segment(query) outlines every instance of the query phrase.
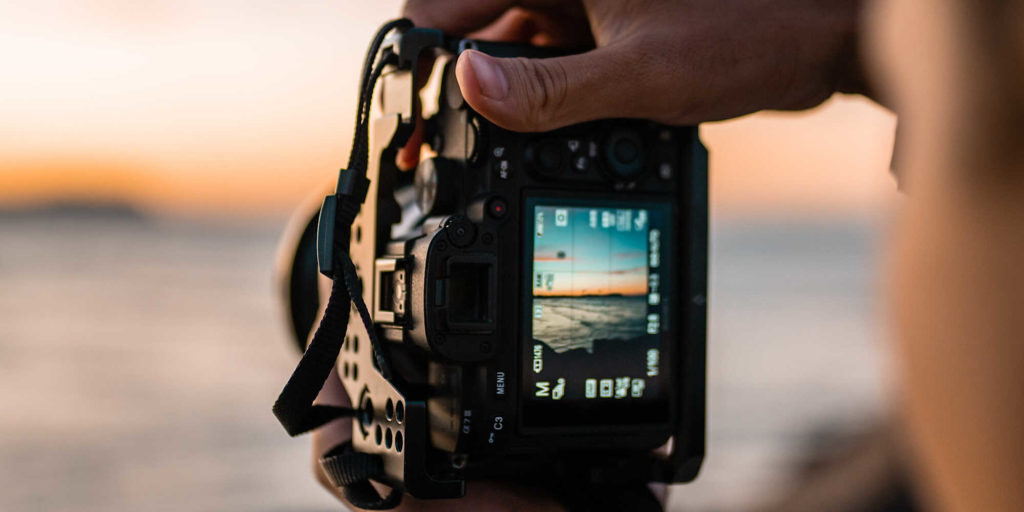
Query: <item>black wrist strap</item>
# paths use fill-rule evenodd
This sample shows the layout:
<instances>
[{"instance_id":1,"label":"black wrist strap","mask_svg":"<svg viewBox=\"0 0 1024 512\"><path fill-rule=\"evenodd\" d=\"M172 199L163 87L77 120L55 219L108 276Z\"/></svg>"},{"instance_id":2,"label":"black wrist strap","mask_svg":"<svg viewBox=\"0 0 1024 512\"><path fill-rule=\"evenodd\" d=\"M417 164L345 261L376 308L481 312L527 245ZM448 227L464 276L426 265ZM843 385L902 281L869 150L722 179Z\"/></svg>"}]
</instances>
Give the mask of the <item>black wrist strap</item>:
<instances>
[{"instance_id":1,"label":"black wrist strap","mask_svg":"<svg viewBox=\"0 0 1024 512\"><path fill-rule=\"evenodd\" d=\"M393 508L401 501L401 491L393 488L387 496L381 496L371 484L370 480L384 473L381 457L354 451L350 442L345 442L333 448L319 460L321 467L334 486L343 488L346 499L359 507L372 510L381 510Z\"/></svg>"},{"instance_id":2,"label":"black wrist strap","mask_svg":"<svg viewBox=\"0 0 1024 512\"><path fill-rule=\"evenodd\" d=\"M360 83L360 94L354 138L347 169L340 170L337 193L325 199L318 227L318 254L321 271L334 280L324 314L306 350L273 407L273 412L290 436L295 436L307 432L335 419L354 416L362 412L355 408L313 404L335 364L348 328L350 308L354 306L368 335L381 375L390 380L390 368L363 297L360 282L349 252L352 225L365 199L367 188L369 113L375 85L385 66L394 62L395 55L388 52L378 56L384 38L393 30L406 30L413 25L403 18L383 25L376 35L368 50ZM374 510L393 508L400 502L403 493L397 488L383 498L369 481L384 477L383 463L379 456L355 452L348 441L332 449L323 459L323 467L334 484L343 487L346 498L357 507Z\"/></svg>"},{"instance_id":3,"label":"black wrist strap","mask_svg":"<svg viewBox=\"0 0 1024 512\"><path fill-rule=\"evenodd\" d=\"M335 363L347 330L350 300L350 293L342 279L334 280L330 300L316 332L290 378L281 392L273 407L273 412L290 436L297 436L338 418L354 416L357 411L353 408L313 404Z\"/></svg>"}]
</instances>

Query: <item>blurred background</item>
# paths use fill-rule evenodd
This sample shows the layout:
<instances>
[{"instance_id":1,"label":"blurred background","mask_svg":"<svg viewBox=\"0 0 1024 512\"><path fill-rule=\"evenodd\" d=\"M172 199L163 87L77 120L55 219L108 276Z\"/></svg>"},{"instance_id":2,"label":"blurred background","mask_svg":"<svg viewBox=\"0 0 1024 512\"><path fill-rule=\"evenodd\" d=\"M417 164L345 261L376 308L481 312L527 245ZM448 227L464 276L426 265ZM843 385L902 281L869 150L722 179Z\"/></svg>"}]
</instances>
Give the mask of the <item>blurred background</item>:
<instances>
[{"instance_id":1,"label":"blurred background","mask_svg":"<svg viewBox=\"0 0 1024 512\"><path fill-rule=\"evenodd\" d=\"M276 245L291 211L331 182L348 153L362 53L378 24L399 14L400 2L308 1L12 1L0 5L0 377L0 510L199 510L308 511L340 508L311 478L308 441L288 439L269 409L297 359L276 300L272 274ZM672 492L670 510L746 510L793 485L795 471L821 443L855 435L883 420L894 398L878 290L878 261L884 221L898 197L889 171L895 116L859 97L836 97L813 111L797 114L766 113L701 127L711 154L711 220L708 451L701 478Z\"/></svg>"}]
</instances>

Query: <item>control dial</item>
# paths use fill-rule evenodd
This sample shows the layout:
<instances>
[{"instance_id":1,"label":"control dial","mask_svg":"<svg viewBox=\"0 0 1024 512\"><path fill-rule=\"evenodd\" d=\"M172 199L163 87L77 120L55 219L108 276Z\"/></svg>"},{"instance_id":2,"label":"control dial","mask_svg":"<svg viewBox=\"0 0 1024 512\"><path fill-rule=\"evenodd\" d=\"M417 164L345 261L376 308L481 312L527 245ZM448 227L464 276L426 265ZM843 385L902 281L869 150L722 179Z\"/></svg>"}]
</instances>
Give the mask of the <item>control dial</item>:
<instances>
[{"instance_id":1,"label":"control dial","mask_svg":"<svg viewBox=\"0 0 1024 512\"><path fill-rule=\"evenodd\" d=\"M527 146L525 154L527 161L540 173L544 175L555 175L560 173L567 158L564 150L559 140L555 139L545 139Z\"/></svg>"},{"instance_id":2,"label":"control dial","mask_svg":"<svg viewBox=\"0 0 1024 512\"><path fill-rule=\"evenodd\" d=\"M644 171L645 155L643 141L638 132L632 129L617 129L610 133L605 146L604 155L608 170L615 178L633 179Z\"/></svg>"}]
</instances>

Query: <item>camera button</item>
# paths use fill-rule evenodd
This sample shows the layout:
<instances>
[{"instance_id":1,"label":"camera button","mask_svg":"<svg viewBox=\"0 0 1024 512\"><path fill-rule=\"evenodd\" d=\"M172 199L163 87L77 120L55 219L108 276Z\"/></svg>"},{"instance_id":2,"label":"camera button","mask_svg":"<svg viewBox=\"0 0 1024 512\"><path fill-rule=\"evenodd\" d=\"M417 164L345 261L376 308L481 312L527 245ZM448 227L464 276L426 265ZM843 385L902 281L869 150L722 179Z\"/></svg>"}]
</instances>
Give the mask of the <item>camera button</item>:
<instances>
[{"instance_id":1,"label":"camera button","mask_svg":"<svg viewBox=\"0 0 1024 512\"><path fill-rule=\"evenodd\" d=\"M443 227L449 240L455 247L462 248L467 247L473 243L476 237L476 227L469 219L462 215L454 215L447 218L444 222Z\"/></svg>"},{"instance_id":2,"label":"camera button","mask_svg":"<svg viewBox=\"0 0 1024 512\"><path fill-rule=\"evenodd\" d=\"M563 165L563 152L562 145L554 140L544 140L526 147L525 154L526 160L530 162L536 170L544 174L557 174L561 169Z\"/></svg>"},{"instance_id":3,"label":"camera button","mask_svg":"<svg viewBox=\"0 0 1024 512\"><path fill-rule=\"evenodd\" d=\"M492 163L492 168L495 174L502 180L506 180L510 178L512 172L512 168L509 161L504 159L495 159Z\"/></svg>"},{"instance_id":4,"label":"camera button","mask_svg":"<svg viewBox=\"0 0 1024 512\"><path fill-rule=\"evenodd\" d=\"M574 172L579 173L585 173L590 170L591 163L590 159L586 156L581 155L574 157L572 167Z\"/></svg>"},{"instance_id":5,"label":"camera button","mask_svg":"<svg viewBox=\"0 0 1024 512\"><path fill-rule=\"evenodd\" d=\"M495 399L503 400L507 397L506 380L506 373L503 371L496 371L493 375L493 381L494 385L493 390L493 395Z\"/></svg>"},{"instance_id":6,"label":"camera button","mask_svg":"<svg viewBox=\"0 0 1024 512\"><path fill-rule=\"evenodd\" d=\"M618 178L634 178L644 170L644 151L643 142L636 130L626 129L620 129L614 131L609 135L605 149L605 159L612 174Z\"/></svg>"},{"instance_id":7,"label":"camera button","mask_svg":"<svg viewBox=\"0 0 1024 512\"><path fill-rule=\"evenodd\" d=\"M497 219L503 218L507 213L507 204L505 200L499 197L493 197L487 204L487 210L490 216Z\"/></svg>"},{"instance_id":8,"label":"camera button","mask_svg":"<svg viewBox=\"0 0 1024 512\"><path fill-rule=\"evenodd\" d=\"M546 142L541 145L538 152L538 162L541 168L546 171L553 172L557 171L561 166L562 160L561 153L556 145L551 142Z\"/></svg>"},{"instance_id":9,"label":"camera button","mask_svg":"<svg viewBox=\"0 0 1024 512\"><path fill-rule=\"evenodd\" d=\"M671 180L674 174L674 170L672 164L668 162L664 162L660 164L658 171L659 178L666 181Z\"/></svg>"},{"instance_id":10,"label":"camera button","mask_svg":"<svg viewBox=\"0 0 1024 512\"><path fill-rule=\"evenodd\" d=\"M639 155L639 149L636 142L627 138L623 138L616 141L614 145L615 156L618 161L624 164L632 163Z\"/></svg>"},{"instance_id":11,"label":"camera button","mask_svg":"<svg viewBox=\"0 0 1024 512\"><path fill-rule=\"evenodd\" d=\"M503 443L505 436L503 432L510 427L507 420L504 415L492 415L485 431L486 432L485 436L487 445L492 448L505 443Z\"/></svg>"}]
</instances>

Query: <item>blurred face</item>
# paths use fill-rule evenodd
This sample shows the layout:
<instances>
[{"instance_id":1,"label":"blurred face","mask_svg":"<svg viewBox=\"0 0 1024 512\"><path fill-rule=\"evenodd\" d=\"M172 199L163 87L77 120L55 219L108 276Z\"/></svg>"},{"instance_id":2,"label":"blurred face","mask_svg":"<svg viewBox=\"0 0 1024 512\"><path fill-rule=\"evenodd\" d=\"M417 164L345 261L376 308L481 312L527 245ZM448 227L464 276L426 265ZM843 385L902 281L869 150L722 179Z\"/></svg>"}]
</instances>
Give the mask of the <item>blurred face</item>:
<instances>
[{"instance_id":1,"label":"blurred face","mask_svg":"<svg viewBox=\"0 0 1024 512\"><path fill-rule=\"evenodd\" d=\"M900 116L900 146L897 152L899 170L913 182L918 172L931 172L935 169L988 166L984 161L1017 149L1009 141L1017 131L1017 121L1022 109L1013 99L1022 84L1020 66L1006 66L1013 62L1024 62L1019 20L1024 19L1024 8L1017 2L934 0L877 0L870 19L867 42L873 68L881 79L879 85Z\"/></svg>"}]
</instances>

